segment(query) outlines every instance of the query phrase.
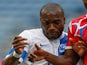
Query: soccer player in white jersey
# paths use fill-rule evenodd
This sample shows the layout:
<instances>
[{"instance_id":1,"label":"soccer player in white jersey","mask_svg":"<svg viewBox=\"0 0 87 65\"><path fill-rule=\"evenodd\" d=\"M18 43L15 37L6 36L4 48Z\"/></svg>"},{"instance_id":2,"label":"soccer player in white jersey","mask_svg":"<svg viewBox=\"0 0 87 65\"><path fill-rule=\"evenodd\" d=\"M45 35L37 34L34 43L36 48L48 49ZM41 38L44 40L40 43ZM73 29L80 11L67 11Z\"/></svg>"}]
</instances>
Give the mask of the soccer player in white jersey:
<instances>
[{"instance_id":1,"label":"soccer player in white jersey","mask_svg":"<svg viewBox=\"0 0 87 65\"><path fill-rule=\"evenodd\" d=\"M44 5L41 10L40 13L41 27L43 27L39 29L39 28L37 29L25 30L18 36L15 37L13 42L12 45L13 46L10 51L6 57L3 62L3 65L18 65L18 61L19 57L22 52L24 47L26 46L24 45L29 45L29 54L34 48L34 44L37 44L38 45L43 49L48 52L53 54L57 56L60 55L62 55L64 52L67 41L67 34L64 32L63 32L65 21L64 13L62 8L59 4L53 3L49 3L45 5ZM33 62L30 62L26 57L23 63L25 63L27 65L47 65L51 63L47 62L49 61L43 60L37 62L31 63Z\"/></svg>"},{"instance_id":2,"label":"soccer player in white jersey","mask_svg":"<svg viewBox=\"0 0 87 65\"><path fill-rule=\"evenodd\" d=\"M77 61L74 60L77 59L78 59L78 55L81 56L85 57L83 59L83 64L81 65L85 64L83 65L87 65L87 14L85 14L81 16L72 20L70 23L68 33L68 39L69 39L66 49L68 49L64 52L66 53L62 56L61 57L53 55L43 50L36 45L35 45L37 50L33 51L33 56L31 52L31 55L30 57L32 57L31 60L33 62L38 60L42 58L43 60L43 58L52 63L55 65L70 65L76 65L76 63ZM70 63L72 64L68 64L67 64L67 60L68 58L66 56L67 55L68 57L67 53L70 54L70 52L73 52L71 51L68 52L68 50L73 50L72 49L72 47L75 52L74 52L71 54L77 53L77 57L74 57L74 56L70 58L69 59L70 60L71 58L75 58L74 59L70 61L68 61L68 63L72 62ZM86 8L87 8L87 0L83 0L83 2ZM73 64L73 62L72 61L76 62L75 63ZM59 63L62 62L62 64ZM64 61L65 64L63 64ZM66 57L67 58L63 58L65 57Z\"/></svg>"}]
</instances>

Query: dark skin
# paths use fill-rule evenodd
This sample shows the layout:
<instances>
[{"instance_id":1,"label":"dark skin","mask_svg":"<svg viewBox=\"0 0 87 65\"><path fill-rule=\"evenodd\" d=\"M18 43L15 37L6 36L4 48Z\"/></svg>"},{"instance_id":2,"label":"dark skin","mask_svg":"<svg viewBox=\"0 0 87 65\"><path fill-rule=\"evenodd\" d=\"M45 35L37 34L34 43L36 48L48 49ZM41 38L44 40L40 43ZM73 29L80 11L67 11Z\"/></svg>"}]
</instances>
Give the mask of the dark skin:
<instances>
[{"instance_id":1,"label":"dark skin","mask_svg":"<svg viewBox=\"0 0 87 65\"><path fill-rule=\"evenodd\" d=\"M50 40L54 40L58 38L59 36L60 38L60 34L61 35L64 28L65 20L64 14L60 6L59 5L56 7L55 8L56 4L54 4L52 5L51 5L49 10L49 7L47 8L43 8L40 13L41 26L43 31L43 34ZM24 41L28 39L23 38L20 36L16 36L14 39L12 44L14 48L16 53L21 54L22 53L25 46L26 45L28 44L25 42ZM11 55L12 56L10 56L3 61L3 65L14 65L14 64L18 65L19 61L18 63L18 58L15 58L15 57ZM14 63L13 61L14 59ZM51 7L52 6L52 9Z\"/></svg>"},{"instance_id":2,"label":"dark skin","mask_svg":"<svg viewBox=\"0 0 87 65\"><path fill-rule=\"evenodd\" d=\"M87 45L86 45L84 40L82 36L79 35L75 36L79 38L78 42L74 43L72 38L69 38L69 40L71 43L73 49L79 56L83 56L87 50Z\"/></svg>"},{"instance_id":3,"label":"dark skin","mask_svg":"<svg viewBox=\"0 0 87 65\"><path fill-rule=\"evenodd\" d=\"M47 61L51 62L52 64L57 65L59 64L59 65L64 65L63 62L62 62L62 64L59 62L58 61L61 61L59 60L61 58L62 61L64 61L64 63L66 63L65 65L76 65L77 60L76 62L74 61L74 62L72 62L72 61L75 60L75 56L72 56L73 54L76 54L77 57L78 57L77 59L78 60L79 56L84 56L85 52L87 51L87 45L85 43L84 39L83 39L83 37L80 36L80 35L75 36L78 37L80 39L76 43L74 43L72 38L69 38L69 41L70 41L73 49L73 50L66 50L64 55L60 57L59 56L58 57L51 54L41 49L41 48L39 48L37 45L34 46L36 47L36 50L32 52L30 58L32 58L32 59L28 59L31 60L32 62L37 61L42 59L46 59ZM83 0L83 2L85 6L87 8L87 0ZM68 63L70 63L71 62L71 64L67 64L67 59L69 59ZM66 61L64 61L65 59L66 58ZM71 58L74 58L73 60ZM63 59L61 57L63 57ZM70 56L71 58L69 58ZM73 51L73 50L75 50ZM74 51L76 51L74 52ZM69 52L67 53L67 52ZM78 55L80 55L78 56ZM64 58L64 57L66 57ZM54 60L56 60L54 61ZM73 64L73 63L75 63ZM67 57L68 56L68 57ZM70 61L71 60L71 61Z\"/></svg>"},{"instance_id":4,"label":"dark skin","mask_svg":"<svg viewBox=\"0 0 87 65\"><path fill-rule=\"evenodd\" d=\"M35 50L30 54L32 55L28 57L31 59L28 59L32 62L38 61L44 59L48 61L54 65L76 65L77 60L78 62L79 56L76 54L75 53L73 50L66 50L64 54L65 55L59 56L52 55L52 54L47 52L42 49L36 44L35 45L36 50ZM76 59L76 57L77 57L77 58ZM54 60L55 60L55 61L54 62ZM74 61L73 62L73 60L74 60Z\"/></svg>"},{"instance_id":5,"label":"dark skin","mask_svg":"<svg viewBox=\"0 0 87 65\"><path fill-rule=\"evenodd\" d=\"M73 41L70 37L70 39L73 49L79 56L84 56L85 52L87 51L87 47L86 42L85 42L83 37L79 35L77 35L80 40L75 43ZM87 0L83 0L83 3L86 9L87 9Z\"/></svg>"},{"instance_id":6,"label":"dark skin","mask_svg":"<svg viewBox=\"0 0 87 65\"><path fill-rule=\"evenodd\" d=\"M59 14L54 15L55 13L54 11L52 15L49 11L47 15L47 12L46 15L43 11L43 14L41 16L41 22L43 30L44 35L49 39L52 40L57 39L59 36L60 38L60 36L62 33L64 26L65 20L64 22L64 17L59 16Z\"/></svg>"},{"instance_id":7,"label":"dark skin","mask_svg":"<svg viewBox=\"0 0 87 65\"><path fill-rule=\"evenodd\" d=\"M54 6L52 10L52 8L48 9L46 9L44 8L41 12L40 16L42 31L43 29L43 34L50 40L54 40L60 37L60 35L61 35L64 28L65 20L64 14L61 8L58 7L54 9ZM41 49L36 45L35 45L37 49L35 52L33 50L30 57L29 55L30 60L32 61L34 58L34 61L39 61L37 60L45 59L51 63L55 65L76 65L77 60L78 62L79 56L72 50L66 50L63 56L56 56L44 51ZM19 36L16 37L15 37L12 44L16 52L16 53L21 54L23 50L23 49L27 43L23 41L28 40ZM12 56L10 56L3 61L3 65L15 65L13 64L18 65L19 61L18 63L18 58L15 58L15 57L11 55ZM40 54L40 52L46 56L39 55L41 54L38 55L39 52Z\"/></svg>"},{"instance_id":8,"label":"dark skin","mask_svg":"<svg viewBox=\"0 0 87 65\"><path fill-rule=\"evenodd\" d=\"M84 5L87 10L87 0L83 0Z\"/></svg>"},{"instance_id":9,"label":"dark skin","mask_svg":"<svg viewBox=\"0 0 87 65\"><path fill-rule=\"evenodd\" d=\"M84 56L84 55L87 50L87 45L86 45L83 37L79 35L77 35L80 40L78 42L77 41L75 45L73 41L70 37L70 40L74 51L80 56ZM83 3L86 9L87 9L87 0L83 0Z\"/></svg>"},{"instance_id":10,"label":"dark skin","mask_svg":"<svg viewBox=\"0 0 87 65\"><path fill-rule=\"evenodd\" d=\"M75 52L73 50L66 50L63 56L56 56L49 53L43 50L39 46L35 45L36 48L37 49L32 52L29 57L29 59L32 62L38 61L44 59L52 63L52 64L57 65L59 64L59 65L66 65L67 64L67 65L76 65L76 63L78 60L79 59L79 56L75 52L79 52L80 55L82 55L82 53L84 53L87 49L86 45L85 44L84 40L83 39L81 36L78 35L78 36L75 36L79 38L79 41L75 43L75 46L73 40L71 38L69 40L71 42L71 45L72 45L73 49L75 50ZM75 59L77 59L76 61ZM79 47L77 48L77 47ZM75 57L75 56L77 56ZM62 59L60 60L60 59ZM65 60L65 59L67 59ZM64 61L62 62L62 61ZM78 58L77 57L78 57ZM55 61L54 61L55 60ZM74 60L74 61L73 61ZM65 63L66 62L66 63ZM65 64L64 63L65 63Z\"/></svg>"},{"instance_id":11,"label":"dark skin","mask_svg":"<svg viewBox=\"0 0 87 65\"><path fill-rule=\"evenodd\" d=\"M24 38L23 38L20 36L16 36L14 39L12 44L16 52L16 53L21 54L23 52L23 48L24 48L26 44L27 46L27 43L23 41L28 40ZM12 55L7 58L8 59L3 60L2 65L18 65L19 64L18 59L20 58L16 58ZM13 63L13 61L14 61L14 62Z\"/></svg>"},{"instance_id":12,"label":"dark skin","mask_svg":"<svg viewBox=\"0 0 87 65\"><path fill-rule=\"evenodd\" d=\"M60 36L62 32L64 27L65 19L63 15L61 13L63 12L59 13L61 12L58 13L58 11L47 11L48 14L45 13L47 12L43 12L45 10L43 10L41 15L41 23L43 24L42 29L43 27L43 31L45 35L45 37L46 35L48 39L49 38L51 40L55 39L59 37L60 37ZM76 65L77 61L78 61L79 57L73 50L66 50L63 56L56 56L49 53L43 50L36 45L35 46L37 50L36 50L32 52L31 53L29 57L29 60L32 62L38 61L44 59L48 61L54 65Z\"/></svg>"}]
</instances>

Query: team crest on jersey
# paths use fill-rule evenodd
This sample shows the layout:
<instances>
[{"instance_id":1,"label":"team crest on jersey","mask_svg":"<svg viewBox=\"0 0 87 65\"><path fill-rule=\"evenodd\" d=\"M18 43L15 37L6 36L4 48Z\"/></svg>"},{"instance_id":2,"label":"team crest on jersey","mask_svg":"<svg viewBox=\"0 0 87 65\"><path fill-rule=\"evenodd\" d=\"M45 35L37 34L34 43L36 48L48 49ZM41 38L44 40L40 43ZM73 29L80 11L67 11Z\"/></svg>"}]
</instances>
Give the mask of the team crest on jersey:
<instances>
[{"instance_id":1,"label":"team crest on jersey","mask_svg":"<svg viewBox=\"0 0 87 65\"><path fill-rule=\"evenodd\" d=\"M59 52L62 53L64 52L66 45L64 44L60 44L59 48Z\"/></svg>"},{"instance_id":2,"label":"team crest on jersey","mask_svg":"<svg viewBox=\"0 0 87 65\"><path fill-rule=\"evenodd\" d=\"M65 50L65 49L68 39L67 35L65 34L63 38L60 40L60 44L58 50L58 55L63 55L63 54Z\"/></svg>"}]
</instances>

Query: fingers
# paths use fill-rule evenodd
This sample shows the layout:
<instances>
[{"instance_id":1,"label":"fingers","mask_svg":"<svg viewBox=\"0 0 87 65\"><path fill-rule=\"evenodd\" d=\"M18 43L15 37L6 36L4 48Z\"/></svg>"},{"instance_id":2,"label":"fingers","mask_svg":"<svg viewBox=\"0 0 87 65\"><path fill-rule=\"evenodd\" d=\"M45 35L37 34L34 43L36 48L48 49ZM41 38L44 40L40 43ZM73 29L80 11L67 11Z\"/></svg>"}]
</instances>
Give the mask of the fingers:
<instances>
[{"instance_id":1,"label":"fingers","mask_svg":"<svg viewBox=\"0 0 87 65\"><path fill-rule=\"evenodd\" d=\"M17 53L21 54L26 44L27 46L28 44L28 43L24 41L28 39L24 38L20 37L22 36L16 36L14 39L12 44L14 48Z\"/></svg>"},{"instance_id":2,"label":"fingers","mask_svg":"<svg viewBox=\"0 0 87 65\"><path fill-rule=\"evenodd\" d=\"M14 40L18 38L21 38L21 36L15 36Z\"/></svg>"},{"instance_id":3,"label":"fingers","mask_svg":"<svg viewBox=\"0 0 87 65\"><path fill-rule=\"evenodd\" d=\"M84 41L84 39L81 35L77 35L75 36L76 38L77 36L80 41Z\"/></svg>"},{"instance_id":4,"label":"fingers","mask_svg":"<svg viewBox=\"0 0 87 65\"><path fill-rule=\"evenodd\" d=\"M69 38L69 40L71 44L72 47L74 44L73 39L71 38Z\"/></svg>"},{"instance_id":5,"label":"fingers","mask_svg":"<svg viewBox=\"0 0 87 65\"><path fill-rule=\"evenodd\" d=\"M24 44L19 45L21 44L17 44L13 46L15 49L16 50L20 48L24 48L26 44L27 45L29 44L25 43L22 43Z\"/></svg>"},{"instance_id":6,"label":"fingers","mask_svg":"<svg viewBox=\"0 0 87 65\"><path fill-rule=\"evenodd\" d=\"M13 43L12 43L14 48L18 47L22 47L28 44L27 42L23 42L28 39L24 38L20 37L22 36L16 36L13 41Z\"/></svg>"},{"instance_id":7,"label":"fingers","mask_svg":"<svg viewBox=\"0 0 87 65\"><path fill-rule=\"evenodd\" d=\"M29 61L34 62L36 58L36 54L35 56L32 52L28 57L29 59Z\"/></svg>"},{"instance_id":8,"label":"fingers","mask_svg":"<svg viewBox=\"0 0 87 65\"><path fill-rule=\"evenodd\" d=\"M22 36L16 36L14 39L13 43L12 43L14 48L17 49L26 47L24 46L29 44L28 43L23 41L28 40L25 38L20 37Z\"/></svg>"},{"instance_id":9,"label":"fingers","mask_svg":"<svg viewBox=\"0 0 87 65\"><path fill-rule=\"evenodd\" d=\"M36 50L37 50L41 49L36 43L35 46Z\"/></svg>"},{"instance_id":10,"label":"fingers","mask_svg":"<svg viewBox=\"0 0 87 65\"><path fill-rule=\"evenodd\" d=\"M82 36L78 35L74 36L77 37L78 37L78 42L77 40L76 44L81 44L87 47L87 45L86 45L84 40ZM72 38L69 38L69 40L72 46L75 44Z\"/></svg>"},{"instance_id":11,"label":"fingers","mask_svg":"<svg viewBox=\"0 0 87 65\"><path fill-rule=\"evenodd\" d=\"M86 53L87 49L85 46L78 46L79 48L79 53L78 51L79 56L82 56Z\"/></svg>"},{"instance_id":12,"label":"fingers","mask_svg":"<svg viewBox=\"0 0 87 65\"><path fill-rule=\"evenodd\" d=\"M22 41L19 43L13 44L13 47L16 48L16 47L28 45L29 44Z\"/></svg>"},{"instance_id":13,"label":"fingers","mask_svg":"<svg viewBox=\"0 0 87 65\"><path fill-rule=\"evenodd\" d=\"M38 56L40 56L43 50L36 44L35 45L36 50L34 50L34 54Z\"/></svg>"},{"instance_id":14,"label":"fingers","mask_svg":"<svg viewBox=\"0 0 87 65\"><path fill-rule=\"evenodd\" d=\"M78 48L80 48L87 49L87 48L86 44L82 41L78 41Z\"/></svg>"},{"instance_id":15,"label":"fingers","mask_svg":"<svg viewBox=\"0 0 87 65\"><path fill-rule=\"evenodd\" d=\"M79 44L81 47L85 46L83 47L87 47L87 46L84 41L79 40L78 42L78 46Z\"/></svg>"},{"instance_id":16,"label":"fingers","mask_svg":"<svg viewBox=\"0 0 87 65\"><path fill-rule=\"evenodd\" d=\"M22 53L25 46L26 44L27 46L27 43L21 44L17 43L19 44L13 45L13 46L16 52L16 53L21 54Z\"/></svg>"},{"instance_id":17,"label":"fingers","mask_svg":"<svg viewBox=\"0 0 87 65\"><path fill-rule=\"evenodd\" d=\"M71 38L69 38L69 40L71 44L73 49L78 55L83 56L81 55L85 54L86 50L87 50L87 46L82 36L78 35L74 37L78 38L78 39L75 43L74 40Z\"/></svg>"},{"instance_id":18,"label":"fingers","mask_svg":"<svg viewBox=\"0 0 87 65\"><path fill-rule=\"evenodd\" d=\"M24 41L28 39L24 38L20 37L22 36L16 36L14 39L12 44L15 44L21 42L19 41Z\"/></svg>"},{"instance_id":19,"label":"fingers","mask_svg":"<svg viewBox=\"0 0 87 65\"><path fill-rule=\"evenodd\" d=\"M42 60L43 59L45 58L42 56L38 56L33 53L32 53L28 56L29 60L29 61L33 62Z\"/></svg>"},{"instance_id":20,"label":"fingers","mask_svg":"<svg viewBox=\"0 0 87 65\"><path fill-rule=\"evenodd\" d=\"M84 46L78 46L78 48L82 48L86 50L87 50L87 48Z\"/></svg>"}]
</instances>

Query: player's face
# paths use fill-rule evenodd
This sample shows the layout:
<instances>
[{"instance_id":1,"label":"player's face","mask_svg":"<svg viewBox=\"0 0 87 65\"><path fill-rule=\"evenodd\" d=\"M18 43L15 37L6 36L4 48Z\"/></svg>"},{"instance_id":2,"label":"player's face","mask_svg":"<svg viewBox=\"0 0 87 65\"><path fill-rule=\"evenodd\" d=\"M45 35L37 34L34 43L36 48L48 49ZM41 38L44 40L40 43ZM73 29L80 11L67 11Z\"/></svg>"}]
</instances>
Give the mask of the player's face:
<instances>
[{"instance_id":1,"label":"player's face","mask_svg":"<svg viewBox=\"0 0 87 65\"><path fill-rule=\"evenodd\" d=\"M65 20L64 16L61 15L61 13L56 12L58 13L54 12L50 12L44 13L45 12L41 13L41 23L44 35L49 39L55 39L59 38L62 33L62 32L64 28Z\"/></svg>"},{"instance_id":2,"label":"player's face","mask_svg":"<svg viewBox=\"0 0 87 65\"><path fill-rule=\"evenodd\" d=\"M85 6L86 10L87 8L87 0L83 0L83 2Z\"/></svg>"}]
</instances>

